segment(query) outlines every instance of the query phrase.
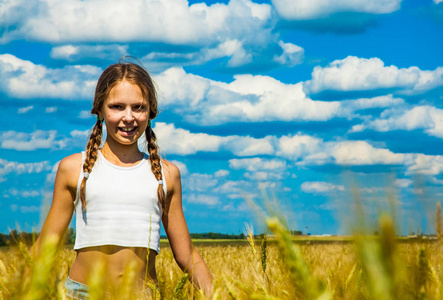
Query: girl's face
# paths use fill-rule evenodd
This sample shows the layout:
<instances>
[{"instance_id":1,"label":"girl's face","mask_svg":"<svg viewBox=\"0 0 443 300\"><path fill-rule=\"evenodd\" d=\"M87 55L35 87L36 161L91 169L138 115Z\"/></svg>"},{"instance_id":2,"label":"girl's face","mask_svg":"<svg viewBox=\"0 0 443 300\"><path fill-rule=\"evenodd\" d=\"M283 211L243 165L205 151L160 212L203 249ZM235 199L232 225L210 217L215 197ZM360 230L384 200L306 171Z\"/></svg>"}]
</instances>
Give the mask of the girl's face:
<instances>
[{"instance_id":1,"label":"girl's face","mask_svg":"<svg viewBox=\"0 0 443 300\"><path fill-rule=\"evenodd\" d=\"M142 91L138 86L127 81L123 80L110 91L109 96L105 101L100 115L104 120L107 130L107 141L113 140L123 145L130 145L136 143L144 132L148 124L149 108L149 103L143 99Z\"/></svg>"}]
</instances>

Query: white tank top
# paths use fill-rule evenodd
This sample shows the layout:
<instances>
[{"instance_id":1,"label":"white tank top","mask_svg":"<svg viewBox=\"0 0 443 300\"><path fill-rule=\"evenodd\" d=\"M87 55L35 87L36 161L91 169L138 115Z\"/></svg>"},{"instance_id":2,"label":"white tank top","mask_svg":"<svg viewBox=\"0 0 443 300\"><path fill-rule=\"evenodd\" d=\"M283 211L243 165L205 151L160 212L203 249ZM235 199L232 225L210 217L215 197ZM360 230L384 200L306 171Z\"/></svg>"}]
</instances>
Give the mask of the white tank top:
<instances>
[{"instance_id":1,"label":"white tank top","mask_svg":"<svg viewBox=\"0 0 443 300\"><path fill-rule=\"evenodd\" d=\"M128 247L140 247L149 248L159 253L160 228L161 220L161 205L158 199L157 192L158 182L151 171L149 159L146 154L138 164L130 167L121 167L108 162L99 150L98 159L94 165L87 181L85 193L86 203L86 211L83 211L79 195L80 186L83 176L83 170L81 172L77 188L77 195L75 200L76 226L76 237L74 249L79 249L92 246L113 245ZM166 194L166 183L163 175L163 187ZM85 153L82 153L84 161Z\"/></svg>"}]
</instances>

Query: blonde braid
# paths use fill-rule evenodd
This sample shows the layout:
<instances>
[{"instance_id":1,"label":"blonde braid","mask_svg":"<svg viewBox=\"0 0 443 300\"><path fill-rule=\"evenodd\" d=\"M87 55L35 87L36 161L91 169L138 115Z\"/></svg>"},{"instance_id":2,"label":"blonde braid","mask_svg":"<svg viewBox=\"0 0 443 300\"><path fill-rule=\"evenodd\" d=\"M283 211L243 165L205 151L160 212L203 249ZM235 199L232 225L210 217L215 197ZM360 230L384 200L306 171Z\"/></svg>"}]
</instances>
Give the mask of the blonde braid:
<instances>
[{"instance_id":1,"label":"blonde braid","mask_svg":"<svg viewBox=\"0 0 443 300\"><path fill-rule=\"evenodd\" d=\"M157 180L163 182L162 171L162 167L160 161L160 156L158 153L158 147L156 143L156 138L155 134L152 129L151 126L147 126L145 133L147 142L147 146L149 154L149 157L151 165L151 170ZM162 207L162 214L167 213L169 209L169 205L166 200L166 195L163 188L163 184L159 184L157 190L158 199Z\"/></svg>"},{"instance_id":2,"label":"blonde braid","mask_svg":"<svg viewBox=\"0 0 443 300\"><path fill-rule=\"evenodd\" d=\"M86 203L85 194L86 182L87 178L91 172L94 165L97 160L99 148L102 140L102 129L103 131L102 123L103 121L98 118L96 124L95 124L86 148L86 157L83 166L83 172L84 176L81 183L80 190L80 198L82 205L83 210L86 210Z\"/></svg>"}]
</instances>

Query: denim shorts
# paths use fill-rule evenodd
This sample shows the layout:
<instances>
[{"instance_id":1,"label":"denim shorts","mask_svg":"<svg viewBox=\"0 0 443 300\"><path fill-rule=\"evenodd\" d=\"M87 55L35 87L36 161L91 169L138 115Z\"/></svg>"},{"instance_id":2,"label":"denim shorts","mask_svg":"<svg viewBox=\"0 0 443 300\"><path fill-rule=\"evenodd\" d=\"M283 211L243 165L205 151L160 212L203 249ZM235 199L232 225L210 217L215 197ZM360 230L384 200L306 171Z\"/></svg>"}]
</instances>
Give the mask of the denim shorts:
<instances>
[{"instance_id":1,"label":"denim shorts","mask_svg":"<svg viewBox=\"0 0 443 300\"><path fill-rule=\"evenodd\" d=\"M89 289L90 288L86 285L81 283L73 280L68 277L65 282L64 286L66 290L66 295L71 299L76 299L81 300L88 299L89 295L88 293Z\"/></svg>"},{"instance_id":2,"label":"denim shorts","mask_svg":"<svg viewBox=\"0 0 443 300\"><path fill-rule=\"evenodd\" d=\"M66 296L71 299L84 300L89 298L89 287L86 285L79 282L75 281L68 277L67 278L64 285L66 292ZM140 292L136 292L132 295L137 299L149 299L156 298L154 294L160 295L159 285L155 283L156 289L153 294L150 288Z\"/></svg>"}]
</instances>

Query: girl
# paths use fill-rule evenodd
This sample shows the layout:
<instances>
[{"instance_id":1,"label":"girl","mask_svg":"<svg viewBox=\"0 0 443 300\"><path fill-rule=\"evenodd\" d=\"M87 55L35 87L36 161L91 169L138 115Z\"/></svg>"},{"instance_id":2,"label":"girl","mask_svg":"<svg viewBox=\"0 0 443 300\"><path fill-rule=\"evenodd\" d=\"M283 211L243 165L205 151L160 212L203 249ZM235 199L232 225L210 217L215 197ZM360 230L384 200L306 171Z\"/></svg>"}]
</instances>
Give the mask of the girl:
<instances>
[{"instance_id":1,"label":"girl","mask_svg":"<svg viewBox=\"0 0 443 300\"><path fill-rule=\"evenodd\" d=\"M125 268L130 264L134 265L137 273L134 289L142 293L147 293L145 275L148 274L148 280L156 284L155 258L159 251L160 225L162 221L176 261L182 270L189 273L193 283L209 295L212 289L212 276L207 266L192 244L182 208L180 172L177 167L159 156L156 138L150 123L158 114L156 92L151 77L145 69L134 63L119 63L110 66L103 72L98 81L91 113L97 115L97 121L89 138L86 151L66 157L59 164L54 186L53 201L40 235L31 251L38 254L43 240L50 236L55 236L60 242L69 224L75 210L76 216L76 239L74 247L77 255L65 284L68 296L77 299L87 298L88 289L88 276L93 270L96 262L101 261L107 266L105 279L110 293L121 284ZM146 137L149 156L139 150L137 142L144 132ZM106 140L100 149L101 142L104 121L107 131Z\"/></svg>"}]
</instances>

